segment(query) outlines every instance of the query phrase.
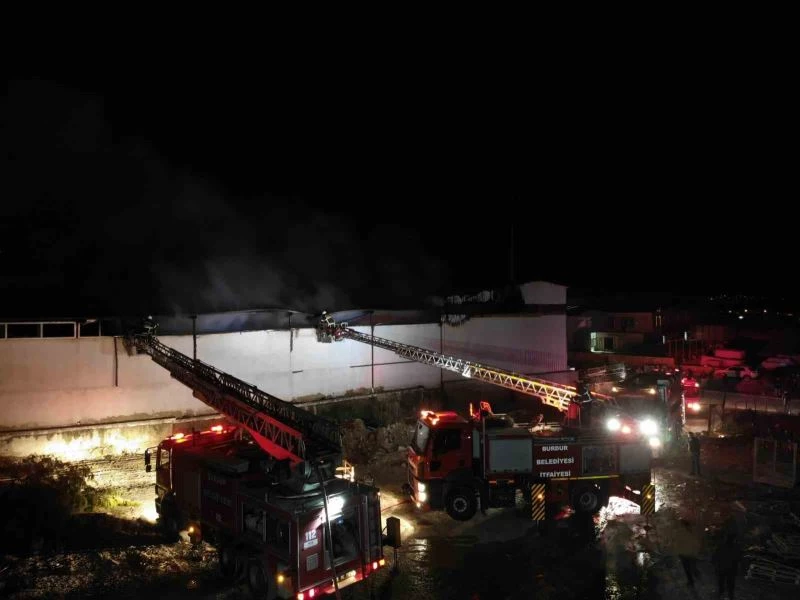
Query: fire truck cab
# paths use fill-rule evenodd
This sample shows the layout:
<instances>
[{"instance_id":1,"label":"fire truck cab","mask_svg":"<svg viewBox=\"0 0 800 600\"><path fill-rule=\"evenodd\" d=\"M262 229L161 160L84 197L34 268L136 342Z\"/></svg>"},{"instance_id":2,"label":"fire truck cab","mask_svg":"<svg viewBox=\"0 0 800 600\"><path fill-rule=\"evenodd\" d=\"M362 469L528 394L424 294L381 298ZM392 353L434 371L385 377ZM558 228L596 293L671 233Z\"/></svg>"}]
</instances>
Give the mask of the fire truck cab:
<instances>
[{"instance_id":1,"label":"fire truck cab","mask_svg":"<svg viewBox=\"0 0 800 600\"><path fill-rule=\"evenodd\" d=\"M215 426L207 431L173 435L145 454L146 470L152 470L152 457L155 453L156 489L155 504L164 533L173 540L184 530L192 541L204 540L216 545L222 574L232 579L245 578L256 597L307 599L326 594L364 579L385 565L382 544L400 542L382 537L380 496L377 488L335 476L335 468L298 470L285 461L276 460L241 435L236 427Z\"/></svg>"},{"instance_id":2,"label":"fire truck cab","mask_svg":"<svg viewBox=\"0 0 800 600\"><path fill-rule=\"evenodd\" d=\"M533 519L543 520L546 513L554 514L565 507L591 514L604 506L612 495L626 498L639 504L644 512L654 511L654 488L650 483L651 447L626 424L606 429L583 431L552 423L516 424L509 416L493 414L487 403L482 403L482 409L467 419L454 412L422 411L408 453L408 482L406 489L419 509L446 510L453 519L466 520L472 518L478 508L514 506L520 491L526 501L533 504Z\"/></svg>"}]
</instances>

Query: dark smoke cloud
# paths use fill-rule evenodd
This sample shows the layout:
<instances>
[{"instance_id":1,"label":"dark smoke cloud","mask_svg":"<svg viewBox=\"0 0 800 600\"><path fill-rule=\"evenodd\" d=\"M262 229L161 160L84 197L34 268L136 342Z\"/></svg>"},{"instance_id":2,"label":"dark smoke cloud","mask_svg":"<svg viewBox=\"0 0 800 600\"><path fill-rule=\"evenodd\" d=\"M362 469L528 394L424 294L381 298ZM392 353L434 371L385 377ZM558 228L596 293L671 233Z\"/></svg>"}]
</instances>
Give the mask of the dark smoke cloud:
<instances>
[{"instance_id":1,"label":"dark smoke cloud","mask_svg":"<svg viewBox=\"0 0 800 600\"><path fill-rule=\"evenodd\" d=\"M6 288L17 289L17 307L7 302L6 311L43 311L49 314L107 312L159 311L184 313L278 307L307 311L375 306L420 306L426 296L446 290L447 268L441 259L425 258L424 242L414 230L387 225L359 222L341 212L322 212L315 201L280 196L234 197L212 176L173 166L155 147L139 137L124 137L107 121L103 99L45 81L12 82L2 108L2 156L5 164L0 207L0 280ZM342 199L331 195L330 208L341 208Z\"/></svg>"}]
</instances>

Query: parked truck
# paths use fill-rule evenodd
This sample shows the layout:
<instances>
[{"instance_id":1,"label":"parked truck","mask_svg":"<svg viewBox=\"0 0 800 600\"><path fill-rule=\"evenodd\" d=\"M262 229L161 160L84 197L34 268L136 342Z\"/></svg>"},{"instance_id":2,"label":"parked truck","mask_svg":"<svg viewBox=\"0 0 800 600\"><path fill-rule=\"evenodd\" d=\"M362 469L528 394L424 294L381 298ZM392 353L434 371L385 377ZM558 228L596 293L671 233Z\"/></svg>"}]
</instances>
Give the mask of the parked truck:
<instances>
[{"instance_id":1,"label":"parked truck","mask_svg":"<svg viewBox=\"0 0 800 600\"><path fill-rule=\"evenodd\" d=\"M386 349L404 358L460 374L465 377L539 398L542 404L556 408L564 414L563 421L555 423L516 424L508 415L493 415L490 404L484 403L466 419L454 412L423 411L417 423L414 436L408 451L408 481L405 488L419 508L445 510L455 520L470 520L478 508L512 506L520 490L530 503L532 519L539 521L563 513L562 508L591 514L604 506L612 495L626 498L639 505L643 514L655 512L655 488L651 481L652 449L661 446L662 426L652 417L632 414L619 405L614 397L591 392L586 385L569 386L448 355L432 350L361 333L325 314L317 326L317 341L328 343L350 340Z\"/></svg>"},{"instance_id":2,"label":"parked truck","mask_svg":"<svg viewBox=\"0 0 800 600\"><path fill-rule=\"evenodd\" d=\"M204 540L216 545L222 574L234 580L245 578L256 597L307 599L334 592L365 579L386 564L382 545L400 546L399 519L387 518L387 535L382 533L379 489L356 481L354 473L342 456L341 435L336 425L197 360L192 359L158 341L152 331L129 337L126 346L130 352L146 353L194 392L194 396L221 412L232 424L218 424L207 430L176 433L145 453L145 468L149 473L155 466L155 505L163 533L172 541L182 534L197 542Z\"/></svg>"},{"instance_id":3,"label":"parked truck","mask_svg":"<svg viewBox=\"0 0 800 600\"><path fill-rule=\"evenodd\" d=\"M245 578L255 597L311 599L360 581L385 565L379 493L376 488L352 481L350 476L331 477L331 473L307 473L299 480L284 461L275 460L242 435L239 428L219 425L205 431L172 435L146 454L146 468L151 469L154 461L156 477L156 506L165 535L174 541L182 530L195 542L203 540L216 545L222 574L231 579Z\"/></svg>"},{"instance_id":4,"label":"parked truck","mask_svg":"<svg viewBox=\"0 0 800 600\"><path fill-rule=\"evenodd\" d=\"M481 408L465 418L452 411L442 412L422 411L408 453L408 491L419 508L445 510L454 519L463 521L471 519L478 508L514 506L519 490L531 506L533 520L543 520L569 509L584 513L594 513L607 504L610 495L624 497L639 505L643 514L655 512L655 491L651 481L651 447L633 432L637 423L614 422L606 429L584 430L566 427L559 423L516 424L509 416L493 414L488 403L483 402Z\"/></svg>"}]
</instances>

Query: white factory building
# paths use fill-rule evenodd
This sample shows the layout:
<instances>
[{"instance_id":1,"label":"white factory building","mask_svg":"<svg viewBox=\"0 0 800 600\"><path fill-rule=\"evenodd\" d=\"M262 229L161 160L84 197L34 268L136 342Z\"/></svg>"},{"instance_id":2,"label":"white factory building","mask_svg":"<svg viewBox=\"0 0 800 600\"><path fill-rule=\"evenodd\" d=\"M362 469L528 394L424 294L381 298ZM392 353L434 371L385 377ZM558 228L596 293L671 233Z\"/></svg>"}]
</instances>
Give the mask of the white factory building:
<instances>
[{"instance_id":1,"label":"white factory building","mask_svg":"<svg viewBox=\"0 0 800 600\"><path fill-rule=\"evenodd\" d=\"M147 355L130 355L125 349L123 320L107 318L74 318L31 320L0 319L0 426L4 431L67 427L207 413L211 410ZM349 339L328 344L317 341L314 315L275 310L180 317L159 317L159 339L169 346L231 374L285 400L415 387L435 388L460 375L406 360L391 352ZM449 299L445 318L441 309L406 311L355 310L333 314L359 331L526 374L547 373L556 381L567 368L566 287L547 282L532 282L519 286L519 302L512 306L492 301L492 292L479 297Z\"/></svg>"}]
</instances>

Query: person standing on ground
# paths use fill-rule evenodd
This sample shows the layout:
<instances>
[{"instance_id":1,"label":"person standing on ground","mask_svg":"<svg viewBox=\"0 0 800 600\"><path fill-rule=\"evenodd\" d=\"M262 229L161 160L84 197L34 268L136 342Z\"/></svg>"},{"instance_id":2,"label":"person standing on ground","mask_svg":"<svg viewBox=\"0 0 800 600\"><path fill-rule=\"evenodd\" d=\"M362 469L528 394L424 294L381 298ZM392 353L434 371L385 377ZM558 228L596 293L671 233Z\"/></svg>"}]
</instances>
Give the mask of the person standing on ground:
<instances>
[{"instance_id":1,"label":"person standing on ground","mask_svg":"<svg viewBox=\"0 0 800 600\"><path fill-rule=\"evenodd\" d=\"M700 460L700 454L701 450L699 438L695 432L689 432L689 449L691 456L691 474L699 476L701 475Z\"/></svg>"},{"instance_id":2,"label":"person standing on ground","mask_svg":"<svg viewBox=\"0 0 800 600\"><path fill-rule=\"evenodd\" d=\"M696 531L691 522L685 519L681 519L678 523L678 532L677 553L685 573L687 580L687 584L689 588L694 588L695 580L699 574L697 563L700 551L700 541Z\"/></svg>"},{"instance_id":3,"label":"person standing on ground","mask_svg":"<svg viewBox=\"0 0 800 600\"><path fill-rule=\"evenodd\" d=\"M727 600L734 600L734 595L735 582L738 572L738 568L741 557L741 551L739 547L736 530L728 528L712 556L712 562L716 571L718 587L718 598L722 598L727 592Z\"/></svg>"}]
</instances>

